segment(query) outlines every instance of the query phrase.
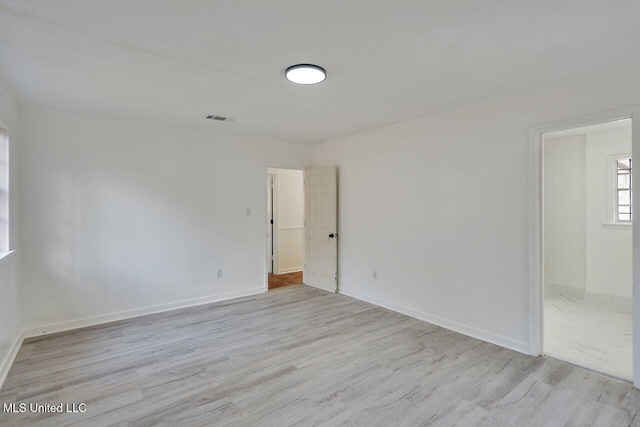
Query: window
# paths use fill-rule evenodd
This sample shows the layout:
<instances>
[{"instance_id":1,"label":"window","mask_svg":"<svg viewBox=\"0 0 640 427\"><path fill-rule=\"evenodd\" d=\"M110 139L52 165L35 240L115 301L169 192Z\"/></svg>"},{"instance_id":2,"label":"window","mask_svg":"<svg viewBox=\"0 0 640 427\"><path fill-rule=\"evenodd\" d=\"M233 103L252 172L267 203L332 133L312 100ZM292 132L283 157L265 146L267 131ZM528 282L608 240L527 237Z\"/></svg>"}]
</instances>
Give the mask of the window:
<instances>
[{"instance_id":1,"label":"window","mask_svg":"<svg viewBox=\"0 0 640 427\"><path fill-rule=\"evenodd\" d=\"M9 141L7 129L0 124L0 253L9 251Z\"/></svg>"},{"instance_id":2,"label":"window","mask_svg":"<svg viewBox=\"0 0 640 427\"><path fill-rule=\"evenodd\" d=\"M628 156L616 158L616 199L615 204L616 208L615 213L615 221L618 223L628 223L632 221L632 174L632 159Z\"/></svg>"}]
</instances>

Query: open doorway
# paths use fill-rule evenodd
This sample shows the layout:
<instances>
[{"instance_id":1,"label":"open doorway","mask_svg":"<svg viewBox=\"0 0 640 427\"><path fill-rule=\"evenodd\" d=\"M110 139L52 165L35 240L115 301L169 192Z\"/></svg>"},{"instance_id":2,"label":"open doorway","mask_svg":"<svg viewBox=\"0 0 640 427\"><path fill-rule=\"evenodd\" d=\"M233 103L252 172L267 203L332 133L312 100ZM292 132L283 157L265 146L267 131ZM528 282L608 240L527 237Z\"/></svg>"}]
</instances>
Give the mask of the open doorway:
<instances>
[{"instance_id":1,"label":"open doorway","mask_svg":"<svg viewBox=\"0 0 640 427\"><path fill-rule=\"evenodd\" d=\"M542 225L543 247L543 353L548 356L627 380L633 380L633 303L632 299L633 279L632 227L633 215L631 178L633 173L631 118L543 134L543 218Z\"/></svg>"},{"instance_id":2,"label":"open doorway","mask_svg":"<svg viewBox=\"0 0 640 427\"><path fill-rule=\"evenodd\" d=\"M300 170L267 168L267 256L268 290L291 286L303 284L304 248L305 196L304 191L304 172Z\"/></svg>"}]
</instances>

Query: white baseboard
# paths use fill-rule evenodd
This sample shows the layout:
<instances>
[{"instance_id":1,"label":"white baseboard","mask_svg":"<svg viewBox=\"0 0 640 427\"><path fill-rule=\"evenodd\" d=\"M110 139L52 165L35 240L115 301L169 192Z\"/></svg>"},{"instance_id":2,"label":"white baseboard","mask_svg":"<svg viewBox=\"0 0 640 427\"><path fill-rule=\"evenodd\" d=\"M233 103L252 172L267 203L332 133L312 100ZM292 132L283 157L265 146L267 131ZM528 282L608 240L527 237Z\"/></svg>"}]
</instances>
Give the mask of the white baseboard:
<instances>
[{"instance_id":1,"label":"white baseboard","mask_svg":"<svg viewBox=\"0 0 640 427\"><path fill-rule=\"evenodd\" d=\"M303 267L301 266L299 267L297 267L285 269L279 269L278 273L276 274L284 274L303 271Z\"/></svg>"},{"instance_id":2,"label":"white baseboard","mask_svg":"<svg viewBox=\"0 0 640 427\"><path fill-rule=\"evenodd\" d=\"M573 298L582 299L612 305L628 311L632 310L633 304L631 296L622 296L610 294L604 294L588 292L584 290L562 285L552 284L545 284L545 292L547 292L562 295Z\"/></svg>"},{"instance_id":3,"label":"white baseboard","mask_svg":"<svg viewBox=\"0 0 640 427\"><path fill-rule=\"evenodd\" d=\"M627 297L610 294L601 294L588 292L584 294L584 299L591 301L607 304L632 312L633 306L633 301L631 296Z\"/></svg>"},{"instance_id":4,"label":"white baseboard","mask_svg":"<svg viewBox=\"0 0 640 427\"><path fill-rule=\"evenodd\" d=\"M583 299L585 296L585 290L563 285L553 284L549 283L545 283L544 288L545 292L547 292L564 295L575 298Z\"/></svg>"},{"instance_id":5,"label":"white baseboard","mask_svg":"<svg viewBox=\"0 0 640 427\"><path fill-rule=\"evenodd\" d=\"M455 332L475 338L513 350L525 354L529 354L528 343L511 339L506 337L481 330L465 325L412 309L354 291L348 289L340 288L339 293L403 314L410 316Z\"/></svg>"},{"instance_id":6,"label":"white baseboard","mask_svg":"<svg viewBox=\"0 0 640 427\"><path fill-rule=\"evenodd\" d=\"M86 327L153 314L222 301L242 297L264 293L265 291L264 287L257 287L239 291L219 294L198 298L180 301L172 303L158 305L120 312L62 322L27 328L23 329L22 334L22 338L28 338L66 331Z\"/></svg>"},{"instance_id":7,"label":"white baseboard","mask_svg":"<svg viewBox=\"0 0 640 427\"><path fill-rule=\"evenodd\" d=\"M4 358L0 367L0 389L1 389L12 365L22 344L23 338L20 334L18 334L11 346L9 352Z\"/></svg>"}]
</instances>

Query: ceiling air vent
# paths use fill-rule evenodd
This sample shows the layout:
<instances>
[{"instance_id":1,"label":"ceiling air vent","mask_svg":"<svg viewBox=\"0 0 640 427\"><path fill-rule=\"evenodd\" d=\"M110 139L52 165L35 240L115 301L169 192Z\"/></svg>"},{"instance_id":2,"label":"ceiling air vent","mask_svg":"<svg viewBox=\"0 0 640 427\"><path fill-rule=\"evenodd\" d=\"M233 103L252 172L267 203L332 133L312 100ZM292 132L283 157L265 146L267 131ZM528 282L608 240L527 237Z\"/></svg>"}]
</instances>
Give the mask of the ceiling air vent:
<instances>
[{"instance_id":1,"label":"ceiling air vent","mask_svg":"<svg viewBox=\"0 0 640 427\"><path fill-rule=\"evenodd\" d=\"M226 121L230 122L236 120L233 118L215 115L206 115L208 116L203 117L210 120L222 121Z\"/></svg>"}]
</instances>

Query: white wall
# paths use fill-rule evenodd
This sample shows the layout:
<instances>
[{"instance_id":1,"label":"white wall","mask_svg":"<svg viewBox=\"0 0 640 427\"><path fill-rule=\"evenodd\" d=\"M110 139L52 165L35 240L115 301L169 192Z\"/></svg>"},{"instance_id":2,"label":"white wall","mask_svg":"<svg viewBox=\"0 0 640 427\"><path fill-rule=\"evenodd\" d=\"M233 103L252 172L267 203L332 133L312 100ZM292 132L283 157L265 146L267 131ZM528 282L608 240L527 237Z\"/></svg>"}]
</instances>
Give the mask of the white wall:
<instances>
[{"instance_id":1,"label":"white wall","mask_svg":"<svg viewBox=\"0 0 640 427\"><path fill-rule=\"evenodd\" d=\"M631 154L631 126L624 129L615 131L588 133L586 147L587 210L586 231L587 238L586 253L587 268L586 285L586 298L602 299L607 296L620 297L630 300L632 293L633 270L632 265L632 229L603 227L603 225L611 222L608 206L612 203L611 189L615 184L610 181L609 172L609 156L619 154Z\"/></svg>"},{"instance_id":2,"label":"white wall","mask_svg":"<svg viewBox=\"0 0 640 427\"><path fill-rule=\"evenodd\" d=\"M23 146L20 189L22 194L22 254L24 325L34 327L181 301L256 292L263 286L265 163L285 163L293 167L305 167L308 152L302 148L203 133L43 111L22 112ZM526 351L528 335L528 129L538 124L640 104L640 86L636 82L640 66L528 95L411 122L315 147L312 152L313 165L339 165L340 289L345 292L505 346ZM12 278L8 294L13 299L17 288ZM16 331L3 318L2 331ZM224 268L224 278L215 278L215 269ZM254 211L247 217L246 206Z\"/></svg>"},{"instance_id":3,"label":"white wall","mask_svg":"<svg viewBox=\"0 0 640 427\"><path fill-rule=\"evenodd\" d=\"M304 168L308 159L308 148L201 132L38 110L25 110L21 116L24 131L23 180L23 296L24 326L29 331L50 331L113 318L139 312L146 307L186 304L264 291L266 163ZM216 269L223 269L223 277L216 278ZM59 322L72 322L54 326L44 326Z\"/></svg>"},{"instance_id":4,"label":"white wall","mask_svg":"<svg viewBox=\"0 0 640 427\"><path fill-rule=\"evenodd\" d=\"M433 118L418 120L315 147L312 153L313 166L339 165L339 284L341 292L384 305L499 344L524 351L528 350L529 288L529 159L528 132L531 126L640 104L639 65L604 75L575 81L549 90L466 109ZM373 270L378 270L378 280L373 278Z\"/></svg>"},{"instance_id":5,"label":"white wall","mask_svg":"<svg viewBox=\"0 0 640 427\"><path fill-rule=\"evenodd\" d=\"M544 145L544 265L545 289L570 293L580 297L584 296L586 280L586 137L584 134L557 138L545 138Z\"/></svg>"},{"instance_id":6,"label":"white wall","mask_svg":"<svg viewBox=\"0 0 640 427\"><path fill-rule=\"evenodd\" d=\"M280 274L303 270L304 243L304 179L302 170L280 169L268 169L275 177L275 197L276 201L275 210L275 224L277 236L276 241L277 270L275 274Z\"/></svg>"},{"instance_id":7,"label":"white wall","mask_svg":"<svg viewBox=\"0 0 640 427\"><path fill-rule=\"evenodd\" d=\"M19 223L20 219L19 210L19 167L20 150L22 142L19 126L19 112L18 107L6 86L0 81L0 123L7 127L10 144L10 240L10 247L14 252L0 259L0 387L9 368L9 358L19 337L20 325L19 266L20 246Z\"/></svg>"}]
</instances>

